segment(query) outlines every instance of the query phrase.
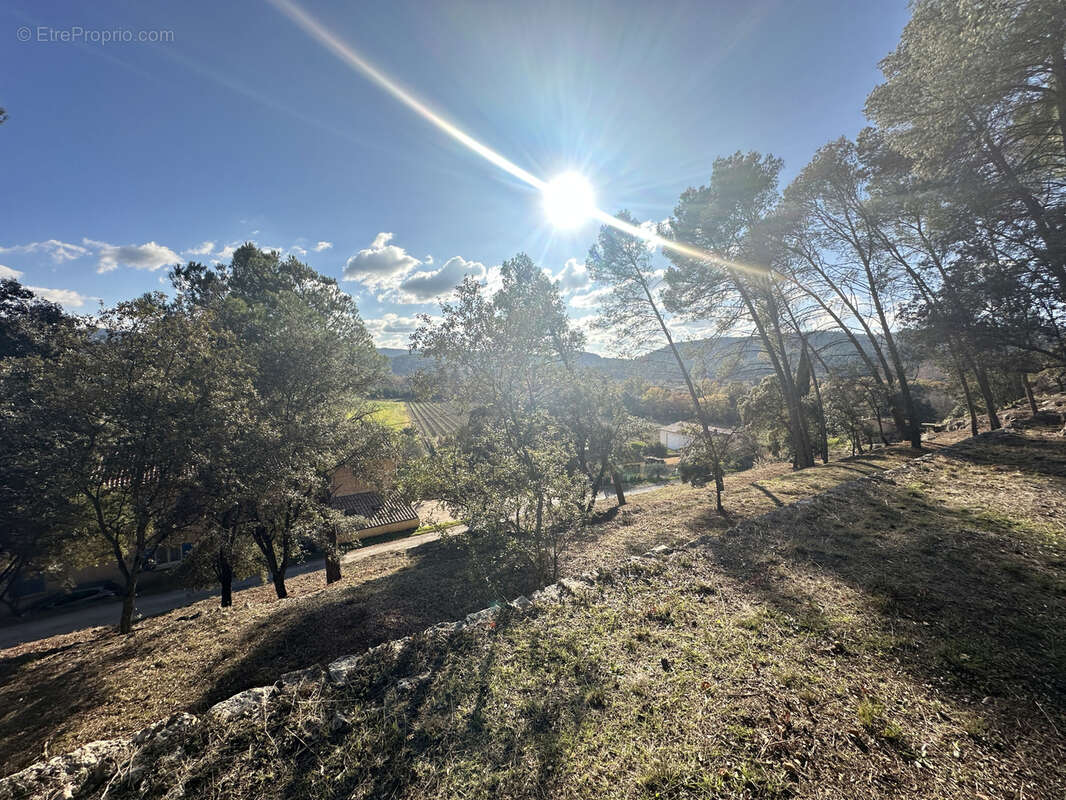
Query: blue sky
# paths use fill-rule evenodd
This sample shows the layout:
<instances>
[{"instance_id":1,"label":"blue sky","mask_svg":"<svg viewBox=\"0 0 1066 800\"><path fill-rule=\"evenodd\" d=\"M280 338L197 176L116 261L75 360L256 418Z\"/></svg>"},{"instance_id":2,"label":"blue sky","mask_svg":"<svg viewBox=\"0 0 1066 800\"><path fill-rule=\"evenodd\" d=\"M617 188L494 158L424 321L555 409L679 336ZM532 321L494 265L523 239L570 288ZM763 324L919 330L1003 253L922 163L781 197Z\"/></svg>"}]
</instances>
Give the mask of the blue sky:
<instances>
[{"instance_id":1,"label":"blue sky","mask_svg":"<svg viewBox=\"0 0 1066 800\"><path fill-rule=\"evenodd\" d=\"M0 195L0 268L81 313L164 286L167 266L177 260L216 261L245 240L295 254L351 291L380 344L404 347L415 313L435 311L438 293L469 273L491 283L496 264L522 250L561 280L573 314L580 319L595 313L595 298L580 266L597 230L593 223L563 234L547 225L538 192L469 151L353 70L268 2L38 2L9 0L0 10L0 103L10 114L0 133L4 188ZM666 218L683 188L706 182L713 158L741 149L771 152L785 159L787 181L824 142L863 127L862 103L879 78L876 62L894 47L908 15L904 0L700 2L308 2L301 6L350 47L467 132L541 178L574 168L589 176L604 210L629 209L641 219ZM101 41L107 34L135 41Z\"/></svg>"}]
</instances>

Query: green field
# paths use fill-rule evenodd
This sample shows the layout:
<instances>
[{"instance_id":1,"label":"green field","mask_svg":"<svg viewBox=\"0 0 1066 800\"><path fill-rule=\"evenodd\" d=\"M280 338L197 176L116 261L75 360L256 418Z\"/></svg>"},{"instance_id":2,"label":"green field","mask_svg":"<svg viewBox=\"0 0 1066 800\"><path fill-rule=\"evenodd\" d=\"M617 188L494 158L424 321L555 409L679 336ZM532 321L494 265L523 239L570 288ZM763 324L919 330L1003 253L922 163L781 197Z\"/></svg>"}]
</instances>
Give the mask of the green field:
<instances>
[{"instance_id":1,"label":"green field","mask_svg":"<svg viewBox=\"0 0 1066 800\"><path fill-rule=\"evenodd\" d=\"M387 425L396 429L402 429L411 425L411 419L408 413L407 405L404 401L390 400L381 400L374 403L377 407L374 418Z\"/></svg>"}]
</instances>

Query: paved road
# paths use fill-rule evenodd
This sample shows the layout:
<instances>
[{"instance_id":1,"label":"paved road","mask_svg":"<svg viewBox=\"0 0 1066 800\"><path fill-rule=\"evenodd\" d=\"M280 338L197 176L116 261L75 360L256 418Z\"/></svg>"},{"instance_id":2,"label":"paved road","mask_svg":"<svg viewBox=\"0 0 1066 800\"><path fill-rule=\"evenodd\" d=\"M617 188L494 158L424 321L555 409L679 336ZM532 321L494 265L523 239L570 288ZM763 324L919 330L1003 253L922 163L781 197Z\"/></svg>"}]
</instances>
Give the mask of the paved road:
<instances>
[{"instance_id":1,"label":"paved road","mask_svg":"<svg viewBox=\"0 0 1066 800\"><path fill-rule=\"evenodd\" d=\"M0 651L22 643L93 627L115 624L119 615L120 601L115 600L52 616L38 618L0 628ZM217 595L217 590L179 590L142 595L137 598L137 611L144 616L154 616ZM411 549L439 538L439 532L429 532L351 550L342 557L342 563L351 563L380 554ZM289 577L324 569L324 560L316 559L295 566L288 571ZM234 591L258 585L262 582L257 577L234 583Z\"/></svg>"}]
</instances>

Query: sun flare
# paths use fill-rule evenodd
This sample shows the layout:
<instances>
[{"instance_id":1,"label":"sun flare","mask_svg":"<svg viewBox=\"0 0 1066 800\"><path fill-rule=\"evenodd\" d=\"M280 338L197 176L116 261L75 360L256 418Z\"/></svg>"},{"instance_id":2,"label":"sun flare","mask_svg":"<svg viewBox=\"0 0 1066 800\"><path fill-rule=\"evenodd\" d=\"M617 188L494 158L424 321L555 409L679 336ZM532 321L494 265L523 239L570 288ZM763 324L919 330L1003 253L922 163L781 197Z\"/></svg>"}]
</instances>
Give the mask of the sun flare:
<instances>
[{"instance_id":1,"label":"sun flare","mask_svg":"<svg viewBox=\"0 0 1066 800\"><path fill-rule=\"evenodd\" d=\"M595 193L587 178L576 172L566 172L550 180L542 189L544 211L552 225L561 229L573 229L578 227L596 214L596 202Z\"/></svg>"}]
</instances>

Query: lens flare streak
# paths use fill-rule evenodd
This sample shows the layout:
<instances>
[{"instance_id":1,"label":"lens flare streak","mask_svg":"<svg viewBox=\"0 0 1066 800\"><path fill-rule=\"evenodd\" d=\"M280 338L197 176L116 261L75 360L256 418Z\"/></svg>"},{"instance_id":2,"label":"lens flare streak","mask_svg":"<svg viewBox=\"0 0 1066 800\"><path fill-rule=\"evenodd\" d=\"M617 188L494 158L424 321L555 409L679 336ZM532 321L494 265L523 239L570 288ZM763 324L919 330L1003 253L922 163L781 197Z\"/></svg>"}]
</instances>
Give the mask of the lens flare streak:
<instances>
[{"instance_id":1,"label":"lens flare streak","mask_svg":"<svg viewBox=\"0 0 1066 800\"><path fill-rule=\"evenodd\" d=\"M276 8L345 63L371 80L395 98L448 135L499 168L543 193L548 184L475 138L432 109L412 93L374 66L307 12L291 0L267 0ZM689 258L710 262L718 266L764 276L771 276L775 274L772 270L729 260L704 250L675 241L621 220L598 208L591 213L593 218L618 230Z\"/></svg>"}]
</instances>

